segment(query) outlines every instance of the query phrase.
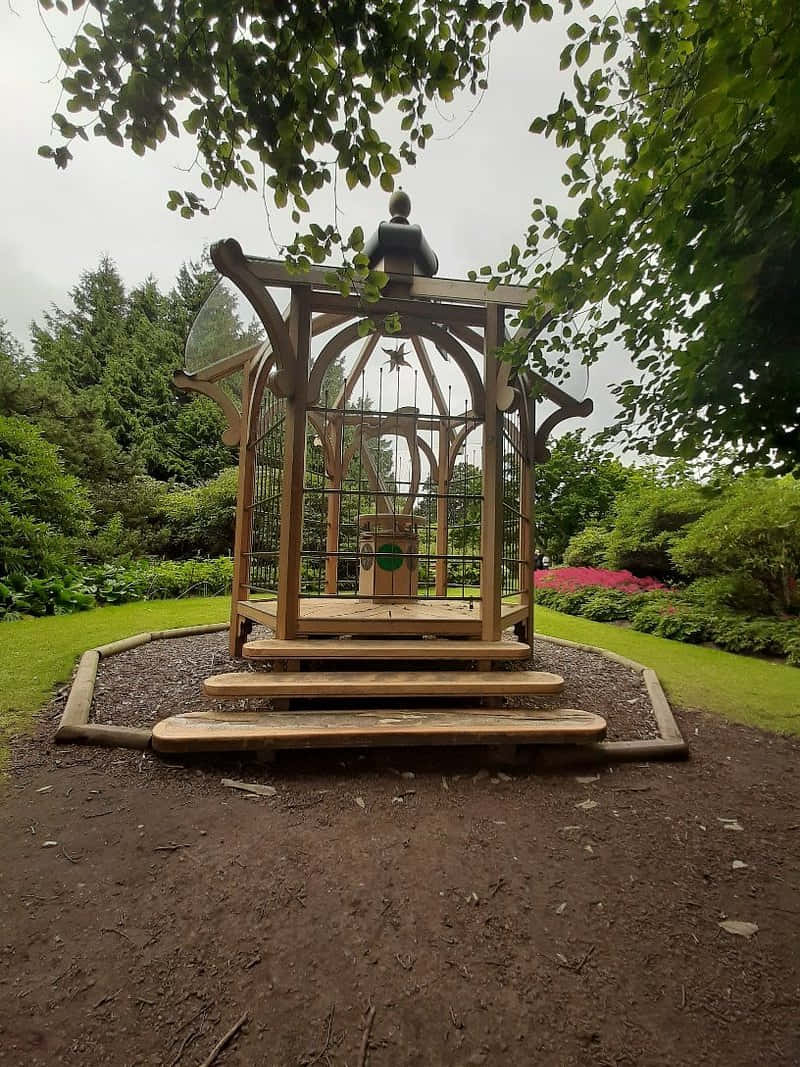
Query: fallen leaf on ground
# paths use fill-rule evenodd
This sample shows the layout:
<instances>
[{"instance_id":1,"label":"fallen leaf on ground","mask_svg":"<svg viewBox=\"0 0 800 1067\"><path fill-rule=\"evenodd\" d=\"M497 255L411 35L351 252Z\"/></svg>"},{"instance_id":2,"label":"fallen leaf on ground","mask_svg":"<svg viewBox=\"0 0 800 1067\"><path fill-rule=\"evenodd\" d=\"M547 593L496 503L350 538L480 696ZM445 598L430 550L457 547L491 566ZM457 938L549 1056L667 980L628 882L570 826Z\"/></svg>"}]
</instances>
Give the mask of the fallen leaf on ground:
<instances>
[{"instance_id":1,"label":"fallen leaf on ground","mask_svg":"<svg viewBox=\"0 0 800 1067\"><path fill-rule=\"evenodd\" d=\"M744 827L735 819L723 818L717 818L723 825L723 829L734 831L743 831Z\"/></svg>"},{"instance_id":2,"label":"fallen leaf on ground","mask_svg":"<svg viewBox=\"0 0 800 1067\"><path fill-rule=\"evenodd\" d=\"M355 802L361 809L365 809L365 801L363 797L358 796L355 798Z\"/></svg>"},{"instance_id":3,"label":"fallen leaf on ground","mask_svg":"<svg viewBox=\"0 0 800 1067\"><path fill-rule=\"evenodd\" d=\"M566 908L567 904L566 902L561 902L555 910L557 915L563 914Z\"/></svg>"},{"instance_id":4,"label":"fallen leaf on ground","mask_svg":"<svg viewBox=\"0 0 800 1067\"><path fill-rule=\"evenodd\" d=\"M598 803L596 801L589 799L576 803L576 807L586 811L590 810L597 807Z\"/></svg>"},{"instance_id":5,"label":"fallen leaf on ground","mask_svg":"<svg viewBox=\"0 0 800 1067\"><path fill-rule=\"evenodd\" d=\"M242 781L229 779L222 779L221 784L226 787L246 792L251 794L270 797L277 795L278 790L273 786L256 783L247 783Z\"/></svg>"},{"instance_id":6,"label":"fallen leaf on ground","mask_svg":"<svg viewBox=\"0 0 800 1067\"><path fill-rule=\"evenodd\" d=\"M754 923L734 920L725 920L718 924L722 929L729 933L747 938L752 937L759 929L758 925Z\"/></svg>"},{"instance_id":7,"label":"fallen leaf on ground","mask_svg":"<svg viewBox=\"0 0 800 1067\"><path fill-rule=\"evenodd\" d=\"M738 860L734 860L732 863L732 869L735 870L744 869L748 867L748 864L742 861Z\"/></svg>"}]
</instances>

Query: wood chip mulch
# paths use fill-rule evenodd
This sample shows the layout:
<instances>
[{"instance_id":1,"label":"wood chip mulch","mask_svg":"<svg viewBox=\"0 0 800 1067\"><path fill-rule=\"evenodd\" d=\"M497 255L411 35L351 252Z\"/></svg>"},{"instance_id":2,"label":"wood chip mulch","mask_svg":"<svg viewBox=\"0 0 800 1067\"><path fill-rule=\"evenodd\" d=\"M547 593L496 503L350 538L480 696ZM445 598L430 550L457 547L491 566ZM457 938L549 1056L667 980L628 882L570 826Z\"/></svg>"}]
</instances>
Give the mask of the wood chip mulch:
<instances>
[{"instance_id":1,"label":"wood chip mulch","mask_svg":"<svg viewBox=\"0 0 800 1067\"><path fill-rule=\"evenodd\" d=\"M228 633L219 633L156 641L101 661L94 693L92 720L98 723L129 726L148 726L173 714L209 710L269 710L270 700L215 701L203 696L202 681L210 675L236 671L265 669L251 662L231 659L227 647ZM533 669L557 673L565 677L565 690L559 695L509 699L509 706L539 708L575 708L600 714L607 719L609 740L635 740L659 737L649 698L638 673L593 653L561 646L536 638L532 660L516 663L512 669Z\"/></svg>"}]
</instances>

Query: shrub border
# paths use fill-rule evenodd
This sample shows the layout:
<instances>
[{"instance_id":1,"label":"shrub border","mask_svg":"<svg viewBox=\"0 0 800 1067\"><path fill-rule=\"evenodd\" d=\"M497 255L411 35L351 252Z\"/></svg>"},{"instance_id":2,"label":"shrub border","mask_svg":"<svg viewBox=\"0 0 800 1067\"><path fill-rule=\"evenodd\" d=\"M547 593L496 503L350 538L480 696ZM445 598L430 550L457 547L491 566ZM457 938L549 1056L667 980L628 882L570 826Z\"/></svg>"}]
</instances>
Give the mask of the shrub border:
<instances>
[{"instance_id":1,"label":"shrub border","mask_svg":"<svg viewBox=\"0 0 800 1067\"><path fill-rule=\"evenodd\" d=\"M229 629L229 623L218 623L142 633L88 650L81 657L55 737L55 742L74 742L148 750L151 742L152 729L89 723L97 671L101 660L157 640L221 632ZM592 653L627 667L641 675L649 697L660 736L655 740L607 741L578 746L548 747L536 757L549 765L564 762L607 762L687 758L689 749L683 738L656 672L640 663L599 647L537 634L535 639Z\"/></svg>"}]
</instances>

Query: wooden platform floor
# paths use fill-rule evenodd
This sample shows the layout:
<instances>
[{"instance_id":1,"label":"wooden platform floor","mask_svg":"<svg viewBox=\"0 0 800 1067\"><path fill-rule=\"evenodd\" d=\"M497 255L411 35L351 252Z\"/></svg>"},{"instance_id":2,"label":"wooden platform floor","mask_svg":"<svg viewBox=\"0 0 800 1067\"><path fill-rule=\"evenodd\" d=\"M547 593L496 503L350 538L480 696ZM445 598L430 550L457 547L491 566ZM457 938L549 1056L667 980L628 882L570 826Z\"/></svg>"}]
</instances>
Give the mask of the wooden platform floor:
<instances>
[{"instance_id":1,"label":"wooden platform floor","mask_svg":"<svg viewBox=\"0 0 800 1067\"><path fill-rule=\"evenodd\" d=\"M182 714L162 720L153 728L152 747L161 753L178 753L265 749L287 749L419 745L481 745L586 744L602 740L606 732L606 722L600 716L574 709L552 710L514 710L490 712L485 709L464 708L460 710L365 710L357 712L287 712L239 713L232 717L210 712Z\"/></svg>"},{"instance_id":2,"label":"wooden platform floor","mask_svg":"<svg viewBox=\"0 0 800 1067\"><path fill-rule=\"evenodd\" d=\"M314 639L281 640L271 638L248 641L243 647L243 658L255 660L294 659L307 661L344 660L418 661L422 660L443 661L469 661L484 660L507 661L527 659L531 654L530 645L517 641L484 642L452 639L379 639L371 640L318 638Z\"/></svg>"},{"instance_id":3,"label":"wooden platform floor","mask_svg":"<svg viewBox=\"0 0 800 1067\"><path fill-rule=\"evenodd\" d=\"M318 598L300 598L298 630L301 636L310 634L435 635L459 637L479 637L481 629L481 602L461 599L378 602L364 598ZM238 612L245 617L274 629L276 618L276 600L238 601ZM504 629L527 617L527 607L517 603L503 603L501 613Z\"/></svg>"},{"instance_id":4,"label":"wooden platform floor","mask_svg":"<svg viewBox=\"0 0 800 1067\"><path fill-rule=\"evenodd\" d=\"M207 678L204 683L204 693L211 698L233 699L263 697L317 699L373 699L387 697L449 697L470 696L474 698L528 695L562 692L564 684L563 677L547 672L521 671L459 671L437 670L413 671L358 671L335 672L314 671L277 673L265 672L224 673Z\"/></svg>"}]
</instances>

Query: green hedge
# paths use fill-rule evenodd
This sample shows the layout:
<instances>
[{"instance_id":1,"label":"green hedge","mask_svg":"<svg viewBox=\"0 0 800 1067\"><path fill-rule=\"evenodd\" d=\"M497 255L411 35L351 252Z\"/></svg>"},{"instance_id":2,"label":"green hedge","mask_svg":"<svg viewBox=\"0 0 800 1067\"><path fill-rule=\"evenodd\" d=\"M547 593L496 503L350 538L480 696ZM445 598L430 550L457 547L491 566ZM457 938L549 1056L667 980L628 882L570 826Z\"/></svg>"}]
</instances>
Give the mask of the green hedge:
<instances>
[{"instance_id":1,"label":"green hedge","mask_svg":"<svg viewBox=\"0 0 800 1067\"><path fill-rule=\"evenodd\" d=\"M13 574L0 583L0 618L10 622L25 615L38 616L70 613L105 604L118 604L130 601L172 599L195 596L207 597L226 595L231 591L233 560L228 557L179 561L141 561L126 565L108 564L69 571L60 576L44 578L21 574Z\"/></svg>"},{"instance_id":2,"label":"green hedge","mask_svg":"<svg viewBox=\"0 0 800 1067\"><path fill-rule=\"evenodd\" d=\"M586 586L570 592L560 592L541 588L536 591L536 602L554 610L603 622L628 622L634 630L687 643L712 643L729 652L744 654L785 657L789 665L800 667L800 618L754 617L721 608L712 609L682 600L680 595L664 592L629 594L596 586Z\"/></svg>"}]
</instances>

